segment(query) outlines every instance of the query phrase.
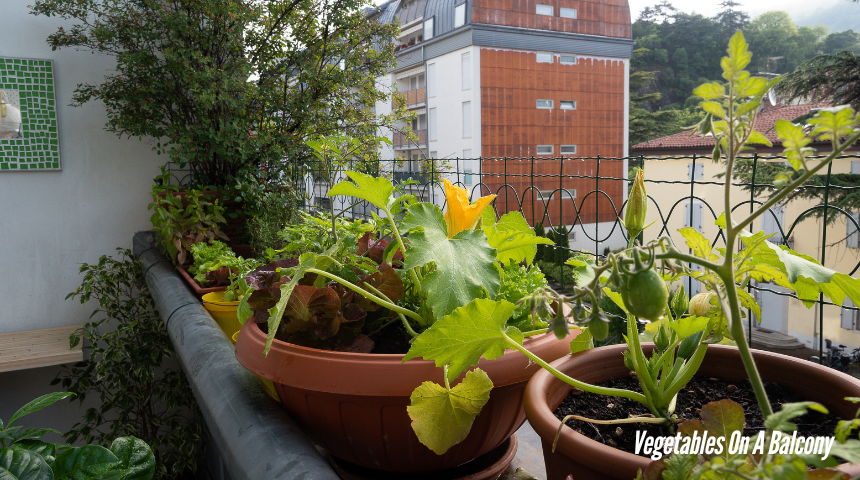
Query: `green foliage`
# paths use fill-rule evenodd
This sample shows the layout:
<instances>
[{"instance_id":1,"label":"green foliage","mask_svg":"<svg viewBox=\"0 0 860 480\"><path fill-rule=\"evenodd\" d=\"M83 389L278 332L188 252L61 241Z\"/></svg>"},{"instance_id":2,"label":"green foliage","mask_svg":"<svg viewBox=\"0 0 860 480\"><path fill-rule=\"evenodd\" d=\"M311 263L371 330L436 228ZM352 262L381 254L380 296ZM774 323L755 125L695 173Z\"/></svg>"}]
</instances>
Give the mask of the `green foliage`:
<instances>
[{"instance_id":1,"label":"green foliage","mask_svg":"<svg viewBox=\"0 0 860 480\"><path fill-rule=\"evenodd\" d=\"M115 438L109 449L94 444L77 447L65 444L53 444L37 440L49 432L60 433L50 428L24 429L11 425L18 419L47 407L64 398L74 395L70 392L55 392L35 399L18 410L5 425L0 419L0 478L6 480L151 480L156 472L156 456L146 442L132 436Z\"/></svg>"},{"instance_id":2,"label":"green foliage","mask_svg":"<svg viewBox=\"0 0 860 480\"><path fill-rule=\"evenodd\" d=\"M201 428L188 418L198 407L181 370L166 367L165 361L173 355L172 345L161 319L154 309L154 302L144 283L142 266L128 250L118 249L119 259L103 255L96 264L83 264L79 270L84 276L81 285L66 298L78 298L82 305L94 300L99 305L90 317L98 319L87 323L69 339L73 346L79 342L78 333L85 339L84 360L64 369L52 382L75 394L80 403L90 395L98 395L100 405L87 409L81 421L63 436L70 443L80 440L108 447L111 440L123 436L136 436L152 447L155 455L157 479L166 479L195 469L201 437Z\"/></svg>"},{"instance_id":3,"label":"green foliage","mask_svg":"<svg viewBox=\"0 0 860 480\"><path fill-rule=\"evenodd\" d=\"M523 262L531 266L537 252L538 245L551 244L550 240L536 235L523 216L517 212L509 212L501 217L497 222L484 224L483 230L487 237L489 245L496 250L496 256L499 262L504 265ZM491 210L486 208L485 212Z\"/></svg>"},{"instance_id":4,"label":"green foliage","mask_svg":"<svg viewBox=\"0 0 860 480\"><path fill-rule=\"evenodd\" d=\"M481 231L464 230L449 239L446 223L442 213L437 206L423 203L410 206L403 224L405 230L412 230L410 237L410 248L407 252L405 268L410 269L434 263L436 268L422 279L422 289L427 293L429 304L437 318L443 317L476 298L495 297L499 286L499 272L495 265L496 252L488 243L486 235Z\"/></svg>"},{"instance_id":5,"label":"green foliage","mask_svg":"<svg viewBox=\"0 0 860 480\"><path fill-rule=\"evenodd\" d=\"M415 390L411 396L411 404L406 410L412 420L412 427L421 442L433 451L440 455L466 438L476 417L488 400L493 384L485 372L478 369L467 373L463 381L452 388L444 387L432 382L425 382Z\"/></svg>"},{"instance_id":6,"label":"green foliage","mask_svg":"<svg viewBox=\"0 0 860 480\"><path fill-rule=\"evenodd\" d=\"M441 318L429 329L416 339L403 361L419 357L435 360L437 366L441 367L447 365L447 378L450 382L470 366L476 366L481 357L491 360L502 356L511 343L521 344L523 339L522 333L514 327L506 326L507 321L515 310L517 306L507 301L496 301L484 299L476 299L455 310L450 314Z\"/></svg>"},{"instance_id":7,"label":"green foliage","mask_svg":"<svg viewBox=\"0 0 860 480\"><path fill-rule=\"evenodd\" d=\"M153 211L150 221L157 234L159 244L163 247L171 261L178 265L184 264L188 258L189 250L193 244L201 242L210 242L218 238L229 240L220 228L226 221L223 215L224 208L217 199L199 189L187 190L183 196L178 195L178 187L169 183L171 174L166 173L165 167L161 167L162 174L157 177L156 182L152 187L151 194L153 201L147 208Z\"/></svg>"},{"instance_id":8,"label":"green foliage","mask_svg":"<svg viewBox=\"0 0 860 480\"><path fill-rule=\"evenodd\" d=\"M167 154L177 165L190 167L196 181L226 187L245 167L264 167L269 174L291 167L283 159L306 159L308 154L303 141L321 132L348 132L362 140L362 152L375 155L379 142L372 141L379 126L395 127L396 121L408 115L403 107L387 115L375 115L364 106L387 101L391 93L377 89L375 79L394 68L392 38L397 34L398 24L381 24L361 12L370 3L363 0L326 0L258 2L254 0L203 0L170 4L157 0L111 0L91 2L72 0L37 0L30 10L35 14L71 20L71 27L61 27L47 38L51 48L75 48L116 57L116 71L100 84L82 84L74 91L74 106L96 100L104 103L108 115L107 130L118 135L156 139L156 152Z\"/></svg>"},{"instance_id":9,"label":"green foliage","mask_svg":"<svg viewBox=\"0 0 860 480\"><path fill-rule=\"evenodd\" d=\"M517 264L509 264L502 267L500 273L500 287L496 299L507 301L518 306L507 323L523 332L546 328L546 323L538 318L532 318L531 309L527 304L518 304L533 292L547 286L546 279L538 266L527 267Z\"/></svg>"}]
</instances>

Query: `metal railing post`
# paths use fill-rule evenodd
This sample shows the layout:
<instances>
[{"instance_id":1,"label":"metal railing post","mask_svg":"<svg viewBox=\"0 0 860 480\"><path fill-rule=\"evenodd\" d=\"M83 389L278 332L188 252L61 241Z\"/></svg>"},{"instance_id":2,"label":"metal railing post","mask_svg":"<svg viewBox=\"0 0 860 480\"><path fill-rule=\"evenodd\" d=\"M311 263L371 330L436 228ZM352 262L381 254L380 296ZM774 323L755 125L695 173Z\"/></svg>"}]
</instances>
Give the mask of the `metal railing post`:
<instances>
[{"instance_id":1,"label":"metal railing post","mask_svg":"<svg viewBox=\"0 0 860 480\"><path fill-rule=\"evenodd\" d=\"M824 209L822 221L822 232L821 251L820 262L823 267L825 265L826 255L827 223L827 216L829 204L829 194L831 183L831 179L833 160L829 164L826 178L824 200ZM818 301L819 305L819 359L823 359L824 337L823 329L824 325L823 319L824 315L824 303L823 294L819 293Z\"/></svg>"},{"instance_id":2,"label":"metal railing post","mask_svg":"<svg viewBox=\"0 0 860 480\"><path fill-rule=\"evenodd\" d=\"M750 207L749 209L751 215L754 209L755 189L755 184L757 168L758 158L757 153L754 153L753 159L752 182L750 193ZM752 311L748 308L747 316L748 320L748 344L752 345ZM752 288L750 284L747 287L748 294ZM726 179L726 181L730 183L732 179ZM749 227L751 231L754 227L751 225ZM730 214L726 213L726 217L728 218Z\"/></svg>"}]
</instances>

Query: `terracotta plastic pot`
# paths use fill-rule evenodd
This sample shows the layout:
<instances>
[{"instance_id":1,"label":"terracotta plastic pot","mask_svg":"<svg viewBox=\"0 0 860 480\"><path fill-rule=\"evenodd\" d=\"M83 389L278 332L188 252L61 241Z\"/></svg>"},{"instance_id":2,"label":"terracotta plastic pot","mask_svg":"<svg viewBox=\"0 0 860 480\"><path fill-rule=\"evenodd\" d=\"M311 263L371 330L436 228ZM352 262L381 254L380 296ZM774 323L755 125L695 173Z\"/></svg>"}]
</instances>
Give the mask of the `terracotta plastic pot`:
<instances>
[{"instance_id":1,"label":"terracotta plastic pot","mask_svg":"<svg viewBox=\"0 0 860 480\"><path fill-rule=\"evenodd\" d=\"M440 471L458 466L489 452L507 440L526 420L522 405L522 393L529 378L539 368L520 353L511 351L499 359L488 361L482 359L478 366L489 375L495 386L489 400L475 421L467 438L440 457L420 443L412 430L406 408L413 390L425 381L443 383L442 370L429 361L417 360L401 363L403 355L366 354L326 351L292 345L275 340L267 357L262 355L266 337L257 324L249 321L241 328L236 347L236 355L239 362L253 373L273 381L283 404L312 440L340 459L371 469L408 473ZM569 340L560 341L551 334L528 338L525 343L528 349L548 362L569 353Z\"/></svg>"},{"instance_id":2,"label":"terracotta plastic pot","mask_svg":"<svg viewBox=\"0 0 860 480\"><path fill-rule=\"evenodd\" d=\"M531 425L541 438L547 472L547 480L563 480L572 473L576 480L634 479L638 470L647 468L650 459L619 450L595 441L569 428L562 429L556 450L552 453L552 443L561 422L552 413L569 393L572 388L542 368L530 381L526 389L524 400L525 411ZM840 372L801 359L759 350L752 350L760 374L765 381L779 381L804 398L823 404L833 413L843 418L853 418L858 406L843 399L847 396L860 396L860 380ZM571 377L592 384L606 380L628 376L630 371L624 366L622 352L628 347L622 344L594 349L552 363L554 367ZM710 345L697 375L739 382L748 378L736 346ZM653 343L645 343L643 347L648 357L654 348ZM854 468L845 464L841 469Z\"/></svg>"},{"instance_id":3,"label":"terracotta plastic pot","mask_svg":"<svg viewBox=\"0 0 860 480\"><path fill-rule=\"evenodd\" d=\"M240 301L224 301L224 291L217 291L202 295L203 305L223 331L227 334L228 338L232 338L242 327L237 316L237 311Z\"/></svg>"}]
</instances>

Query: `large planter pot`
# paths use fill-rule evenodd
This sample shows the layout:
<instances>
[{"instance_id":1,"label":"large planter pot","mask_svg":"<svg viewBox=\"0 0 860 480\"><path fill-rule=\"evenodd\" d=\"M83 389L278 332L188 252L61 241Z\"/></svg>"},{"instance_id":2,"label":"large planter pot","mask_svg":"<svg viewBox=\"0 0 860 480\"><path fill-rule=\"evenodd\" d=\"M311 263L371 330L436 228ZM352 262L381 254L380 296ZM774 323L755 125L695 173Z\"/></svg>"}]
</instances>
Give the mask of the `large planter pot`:
<instances>
[{"instance_id":1,"label":"large planter pot","mask_svg":"<svg viewBox=\"0 0 860 480\"><path fill-rule=\"evenodd\" d=\"M555 452L552 452L552 444L561 421L552 413L570 392L571 387L542 369L530 381L526 389L524 400L525 411L531 425L541 438L547 472L547 480L563 480L572 473L576 480L634 479L638 470L647 468L650 459L619 450L595 441L569 428L562 429ZM823 404L833 413L843 418L854 418L858 406L842 399L851 396L860 396L860 380L837 371L801 359L759 350L752 350L757 366L764 381L779 381L806 399ZM554 367L571 377L591 384L630 375L629 370L624 366L622 352L628 348L624 344L593 349L552 363ZM736 346L710 345L697 375L741 382L748 378ZM645 343L642 347L648 357L654 349L653 343Z\"/></svg>"},{"instance_id":2,"label":"large planter pot","mask_svg":"<svg viewBox=\"0 0 860 480\"><path fill-rule=\"evenodd\" d=\"M482 359L478 366L488 374L495 386L488 402L476 419L467 438L440 457L420 443L414 433L406 410L413 390L425 381L443 383L442 370L429 361L411 360L402 364L403 355L343 353L296 346L275 340L267 357L262 354L267 337L256 323L248 321L240 332L236 347L237 360L250 371L274 382L281 401L309 437L337 458L368 468L392 472L414 473L446 470L468 462L494 449L510 437L526 421L522 406L522 393L528 380L539 367L518 352L510 351L501 358L490 361ZM560 341L551 334L526 339L525 346L548 362L569 353L568 341Z\"/></svg>"}]
</instances>

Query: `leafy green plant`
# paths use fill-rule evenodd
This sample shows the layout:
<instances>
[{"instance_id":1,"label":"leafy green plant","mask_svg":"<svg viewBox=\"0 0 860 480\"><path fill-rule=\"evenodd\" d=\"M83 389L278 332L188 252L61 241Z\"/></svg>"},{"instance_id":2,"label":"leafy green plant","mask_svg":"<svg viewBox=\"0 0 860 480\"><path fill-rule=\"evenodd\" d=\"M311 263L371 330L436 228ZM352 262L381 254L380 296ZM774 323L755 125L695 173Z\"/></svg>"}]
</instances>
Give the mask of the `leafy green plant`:
<instances>
[{"instance_id":1,"label":"leafy green plant","mask_svg":"<svg viewBox=\"0 0 860 480\"><path fill-rule=\"evenodd\" d=\"M150 220L157 234L159 243L165 250L168 257L178 266L185 263L192 245L201 242L210 242L217 238L229 240L220 228L227 221L224 217L224 208L217 199L201 190L195 189L187 190L184 196L178 196L178 187L169 183L170 174L166 172L165 167L161 167L162 174L157 177L156 182L152 187L151 194L153 201L147 208L153 211Z\"/></svg>"},{"instance_id":2,"label":"leafy green plant","mask_svg":"<svg viewBox=\"0 0 860 480\"><path fill-rule=\"evenodd\" d=\"M94 300L99 307L90 315L99 319L87 323L70 337L72 347L84 339L84 360L62 370L51 384L59 383L82 403L89 395L96 395L100 401L99 405L87 409L82 420L63 436L68 442L83 441L107 446L113 438L131 435L142 439L153 448L156 462L156 478L160 480L195 470L201 437L201 427L187 417L197 412L197 405L181 370L168 367L164 362L173 355L173 348L160 316L155 312L154 303L144 283L142 264L133 257L130 250L118 249L119 259L103 255L96 264L84 264L79 268L84 277L80 286L65 298L78 298L82 305Z\"/></svg>"},{"instance_id":3,"label":"leafy green plant","mask_svg":"<svg viewBox=\"0 0 860 480\"><path fill-rule=\"evenodd\" d=\"M65 480L147 480L152 479L156 468L155 454L147 443L133 436L119 437L112 441L108 448L96 445L77 447L65 444L54 444L40 440L46 433L58 431L50 428L23 428L11 424L23 417L43 409L62 399L74 395L69 392L57 392L42 396L24 405L5 423L0 419L0 478L7 480L44 480L48 479Z\"/></svg>"}]
</instances>

